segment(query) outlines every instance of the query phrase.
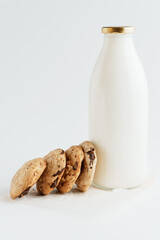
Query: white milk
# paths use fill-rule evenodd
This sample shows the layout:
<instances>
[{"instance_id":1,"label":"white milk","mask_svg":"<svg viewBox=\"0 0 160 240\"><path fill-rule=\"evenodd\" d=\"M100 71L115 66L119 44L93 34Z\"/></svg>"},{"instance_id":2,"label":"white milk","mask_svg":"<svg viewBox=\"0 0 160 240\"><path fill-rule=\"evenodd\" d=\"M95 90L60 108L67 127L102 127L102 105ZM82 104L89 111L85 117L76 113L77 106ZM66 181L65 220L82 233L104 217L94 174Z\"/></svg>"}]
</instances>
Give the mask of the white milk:
<instances>
[{"instance_id":1,"label":"white milk","mask_svg":"<svg viewBox=\"0 0 160 240\"><path fill-rule=\"evenodd\" d=\"M98 160L94 180L94 184L101 188L131 188L142 184L146 177L147 173L147 136L148 114L148 97L146 80L144 72L140 61L135 50L131 33L125 33L125 27L123 33L110 33L104 34L104 43L99 57L93 71L90 87L89 106L89 117L90 139L95 145L97 150Z\"/></svg>"}]
</instances>

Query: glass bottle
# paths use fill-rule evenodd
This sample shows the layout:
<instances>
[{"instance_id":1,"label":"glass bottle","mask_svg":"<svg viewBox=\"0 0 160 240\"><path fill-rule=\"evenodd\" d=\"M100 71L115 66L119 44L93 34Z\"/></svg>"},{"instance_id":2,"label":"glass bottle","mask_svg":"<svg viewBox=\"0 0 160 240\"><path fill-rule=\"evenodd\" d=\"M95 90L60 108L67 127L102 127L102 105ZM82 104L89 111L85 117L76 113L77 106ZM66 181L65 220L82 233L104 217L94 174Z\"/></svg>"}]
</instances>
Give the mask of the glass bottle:
<instances>
[{"instance_id":1,"label":"glass bottle","mask_svg":"<svg viewBox=\"0 0 160 240\"><path fill-rule=\"evenodd\" d=\"M135 28L131 27L105 27L101 29L104 34L104 43L92 74L89 93L89 130L90 140L96 145L98 160L94 180L94 185L103 189L114 188L132 188L141 185L145 180L147 173L147 139L148 117L148 98L147 85L144 71L138 56L134 47L132 34Z\"/></svg>"}]
</instances>

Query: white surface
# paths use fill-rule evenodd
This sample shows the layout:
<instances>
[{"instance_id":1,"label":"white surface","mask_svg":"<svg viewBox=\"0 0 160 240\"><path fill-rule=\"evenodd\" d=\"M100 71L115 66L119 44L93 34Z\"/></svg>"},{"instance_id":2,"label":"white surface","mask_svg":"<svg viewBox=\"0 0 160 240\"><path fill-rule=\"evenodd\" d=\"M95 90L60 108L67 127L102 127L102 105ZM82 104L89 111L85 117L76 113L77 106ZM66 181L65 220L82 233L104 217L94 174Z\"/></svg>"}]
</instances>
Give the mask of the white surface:
<instances>
[{"instance_id":1,"label":"white surface","mask_svg":"<svg viewBox=\"0 0 160 240\"><path fill-rule=\"evenodd\" d=\"M66 238L67 239L86 239L90 238L95 239L107 239L140 239L147 234L147 239L156 239L160 238L157 234L159 230L158 216L160 213L156 206L160 203L156 189L157 185L152 185L155 178L151 175L144 184L139 188L128 190L104 191L91 187L89 191L85 193L81 193L75 189L68 194L63 195L55 192L45 197L38 196L34 188L25 198L15 200L11 200L6 190L1 191L1 204L3 204L3 208L1 210L1 220L0 224L1 228L1 238L4 239L35 239L33 238L45 239L58 237L60 239Z\"/></svg>"},{"instance_id":2,"label":"white surface","mask_svg":"<svg viewBox=\"0 0 160 240\"><path fill-rule=\"evenodd\" d=\"M160 202L160 179L159 175L160 159L159 147L160 137L160 115L159 108L160 96L159 92L160 84L159 62L160 50L159 46L160 38L159 24L160 18L159 12L160 2L155 0L127 1L88 0L74 1L12 1L0 0L0 117L0 203L0 239L6 240L33 239L52 239L56 238L63 239L121 239L126 240L131 239L159 240L160 236L159 228ZM53 197L53 208L48 208L47 203L51 207L52 195L42 199L28 197L12 201L8 196L10 181L18 168L26 161L38 156L42 156L51 150L58 147L66 148L73 144L77 144L88 138L88 90L90 75L102 45L103 39L100 28L105 25L135 25L136 29L134 36L136 48L146 71L149 89L149 167L151 172L153 171L156 177L156 183L150 188L135 198L130 197L124 207L119 206L113 215L107 203L112 197L110 193L94 189L82 195L72 193L65 196ZM91 215L90 203L95 206ZM66 209L71 208L71 213Z\"/></svg>"},{"instance_id":3,"label":"white surface","mask_svg":"<svg viewBox=\"0 0 160 240\"><path fill-rule=\"evenodd\" d=\"M147 143L148 131L148 94L147 83L143 67L140 61L133 43L133 34L111 33L113 34L103 34L104 42L93 71L91 79L89 94L89 132L90 140L95 144L97 155L100 160L97 163L94 179L94 183L99 186L107 188L131 188L136 187L142 184L147 175L147 153L148 147Z\"/></svg>"}]
</instances>

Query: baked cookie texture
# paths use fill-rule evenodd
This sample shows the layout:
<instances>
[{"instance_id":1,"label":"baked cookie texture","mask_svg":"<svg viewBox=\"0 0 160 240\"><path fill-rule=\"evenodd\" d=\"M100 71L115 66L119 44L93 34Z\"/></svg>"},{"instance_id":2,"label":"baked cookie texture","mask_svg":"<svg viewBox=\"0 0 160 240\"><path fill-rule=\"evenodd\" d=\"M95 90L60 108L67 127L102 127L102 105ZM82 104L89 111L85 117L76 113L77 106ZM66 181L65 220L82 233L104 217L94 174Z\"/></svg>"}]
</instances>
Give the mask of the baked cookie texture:
<instances>
[{"instance_id":1,"label":"baked cookie texture","mask_svg":"<svg viewBox=\"0 0 160 240\"><path fill-rule=\"evenodd\" d=\"M10 195L12 199L24 197L22 196L27 195L30 189L37 181L43 172L46 167L46 163L44 159L40 158L37 158L27 162L20 168L12 179L11 184L10 191Z\"/></svg>"},{"instance_id":2,"label":"baked cookie texture","mask_svg":"<svg viewBox=\"0 0 160 240\"><path fill-rule=\"evenodd\" d=\"M83 191L87 191L93 180L94 175L97 161L97 158L96 151L94 146L91 142L87 141L86 141L79 145L82 147L82 148L84 152L84 159L82 163L81 173L80 174L76 182L76 184L79 190Z\"/></svg>"},{"instance_id":3,"label":"baked cookie texture","mask_svg":"<svg viewBox=\"0 0 160 240\"><path fill-rule=\"evenodd\" d=\"M65 152L61 149L57 149L53 151L52 151L47 155L43 158L46 162L47 166L45 170L37 182L36 186L39 193L43 195L47 195L48 194L56 188L64 172L66 165L66 157Z\"/></svg>"},{"instance_id":4,"label":"baked cookie texture","mask_svg":"<svg viewBox=\"0 0 160 240\"><path fill-rule=\"evenodd\" d=\"M65 151L66 155L66 168L63 175L57 188L61 193L65 193L69 192L72 188L80 173L81 169L81 164L84 158L84 154L82 148L79 146L72 146L67 150Z\"/></svg>"}]
</instances>

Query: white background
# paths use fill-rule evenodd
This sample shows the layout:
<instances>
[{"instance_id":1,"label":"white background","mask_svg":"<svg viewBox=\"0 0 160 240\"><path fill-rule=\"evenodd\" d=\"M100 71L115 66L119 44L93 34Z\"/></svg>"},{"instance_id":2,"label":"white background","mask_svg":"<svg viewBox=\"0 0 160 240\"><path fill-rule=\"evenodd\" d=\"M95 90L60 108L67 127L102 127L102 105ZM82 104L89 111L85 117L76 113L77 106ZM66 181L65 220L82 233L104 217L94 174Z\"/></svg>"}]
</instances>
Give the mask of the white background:
<instances>
[{"instance_id":1,"label":"white background","mask_svg":"<svg viewBox=\"0 0 160 240\"><path fill-rule=\"evenodd\" d=\"M160 239L159 222L160 206L159 162L160 154L159 150L160 134L160 113L159 109L160 97L159 91L160 85L160 73L159 68L160 44L160 1L138 0L131 1L87 0L75 1L70 0L34 1L14 1L0 0L0 171L0 239L51 239L55 238L78 239L142 239ZM76 191L64 196L55 195L40 199L33 193L20 200L10 200L9 195L10 180L18 168L26 161L39 156L43 156L53 149L60 147L65 149L74 144L78 144L82 141L88 139L88 91L90 76L103 42L103 37L100 27L109 25L134 25L136 29L134 35L135 45L146 72L149 90L149 166L150 172L154 172L155 178L155 183L145 191L136 191L132 194L126 194L110 193L91 188L88 192L82 195ZM116 203L110 208L112 200ZM120 195L120 205L117 200Z\"/></svg>"}]
</instances>

